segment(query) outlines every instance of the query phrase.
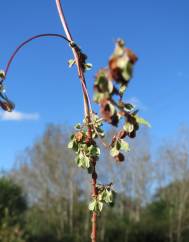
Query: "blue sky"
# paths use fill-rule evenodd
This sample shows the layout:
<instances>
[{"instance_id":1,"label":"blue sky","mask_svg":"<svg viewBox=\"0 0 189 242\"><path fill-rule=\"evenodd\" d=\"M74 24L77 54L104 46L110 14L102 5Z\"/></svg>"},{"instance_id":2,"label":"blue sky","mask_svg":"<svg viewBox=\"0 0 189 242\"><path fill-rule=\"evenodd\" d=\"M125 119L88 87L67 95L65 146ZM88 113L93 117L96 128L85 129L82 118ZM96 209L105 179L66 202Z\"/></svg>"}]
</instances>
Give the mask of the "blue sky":
<instances>
[{"instance_id":1,"label":"blue sky","mask_svg":"<svg viewBox=\"0 0 189 242\"><path fill-rule=\"evenodd\" d=\"M183 0L137 0L127 1L123 0L111 1L106 0L86 1L66 1L62 1L65 13L73 36L75 40L87 54L89 62L93 63L93 70L87 73L87 83L92 97L92 88L95 72L101 67L106 66L108 58L113 50L115 40L119 37L125 39L127 46L134 50L139 57L135 70L135 74L128 90L127 98L134 101L141 109L141 115L149 120L152 125L151 134L154 146L158 145L162 139L174 134L180 125L189 123L189 114L188 110L189 102L189 70L188 66L189 46L189 0ZM27 146L32 144L36 138L40 136L48 123L66 124L71 125L75 122L82 120L83 106L81 91L75 68L71 69L67 68L67 61L73 56L63 39L47 39L43 38L32 42L18 54L10 69L6 82L7 95L16 103L16 119L22 120L1 120L10 118L4 113L0 112L0 131L1 135L0 144L1 149L0 156L0 168L5 169L9 168L13 165L16 155ZM54 0L35 0L29 1L21 0L17 1L7 0L1 0L1 10L0 21L1 25L0 52L0 69L4 69L9 57L17 45L22 41L33 35L43 33L63 33L62 27L59 20Z\"/></svg>"}]
</instances>

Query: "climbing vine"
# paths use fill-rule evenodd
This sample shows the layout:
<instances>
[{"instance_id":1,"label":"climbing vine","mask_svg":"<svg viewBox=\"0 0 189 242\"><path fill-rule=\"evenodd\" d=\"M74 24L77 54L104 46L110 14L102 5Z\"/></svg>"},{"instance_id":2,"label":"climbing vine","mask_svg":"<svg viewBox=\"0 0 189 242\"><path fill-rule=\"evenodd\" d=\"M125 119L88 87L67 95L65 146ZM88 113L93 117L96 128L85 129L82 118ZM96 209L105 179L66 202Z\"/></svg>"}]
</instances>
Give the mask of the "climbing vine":
<instances>
[{"instance_id":1,"label":"climbing vine","mask_svg":"<svg viewBox=\"0 0 189 242\"><path fill-rule=\"evenodd\" d=\"M124 95L127 90L130 81L133 75L133 68L138 58L131 50L125 47L124 41L119 39L116 43L115 49L108 63L108 67L100 69L95 76L94 85L94 92L93 99L100 107L99 115L98 115L92 111L89 124L87 117L84 119L82 124L79 123L75 125L75 133L71 135L68 147L74 151L76 156L75 161L76 165L81 168L86 169L89 173L93 174L96 163L99 159L100 155L100 150L95 140L99 137L101 141L105 137L105 133L102 127L105 122L106 122L119 129L112 139L110 143L105 145L109 150L112 157L118 162L123 162L125 158L125 154L130 151L129 143L127 138L135 138L137 132L141 124L149 126L151 125L144 119L138 116L138 111L133 104L124 101ZM89 204L89 210L99 214L102 210L104 204L113 204L115 192L113 189L111 182L110 185L96 184L96 193ZM92 134L90 138L88 132L88 127L90 126ZM122 124L121 130L119 124Z\"/></svg>"},{"instance_id":2,"label":"climbing vine","mask_svg":"<svg viewBox=\"0 0 189 242\"><path fill-rule=\"evenodd\" d=\"M73 53L74 58L68 61L69 67L76 65L82 89L84 100L84 115L83 122L75 124L75 131L71 136L68 144L68 148L72 149L75 154L75 162L78 167L86 170L92 177L92 187L91 200L88 207L92 214L92 229L91 236L92 242L96 242L96 223L97 215L101 213L104 204L113 205L115 201L115 194L112 181L108 184L101 184L97 183L96 161L98 163L101 154L98 140L99 138L101 142L109 151L111 156L118 162L124 162L126 154L130 151L129 142L129 138L135 138L137 132L141 124L151 126L146 120L138 116L138 111L133 104L124 100L124 96L127 90L133 75L133 70L138 58L130 49L125 47L125 43L122 39L117 40L114 52L110 57L106 67L99 70L95 76L93 100L99 105L99 113L97 114L92 110L91 101L88 94L85 78L85 71L91 69L92 65L87 62L87 56L79 46L74 42L67 25L60 0L56 0L57 9L66 35L66 37L59 34L43 34L34 36L21 43L12 54L4 71L0 71L0 107L6 111L11 112L16 106L10 101L5 92L4 83L10 66L18 51L32 40L43 37L59 37L67 41ZM117 128L117 132L112 138L109 143L105 143L105 133L102 126L105 122Z\"/></svg>"}]
</instances>

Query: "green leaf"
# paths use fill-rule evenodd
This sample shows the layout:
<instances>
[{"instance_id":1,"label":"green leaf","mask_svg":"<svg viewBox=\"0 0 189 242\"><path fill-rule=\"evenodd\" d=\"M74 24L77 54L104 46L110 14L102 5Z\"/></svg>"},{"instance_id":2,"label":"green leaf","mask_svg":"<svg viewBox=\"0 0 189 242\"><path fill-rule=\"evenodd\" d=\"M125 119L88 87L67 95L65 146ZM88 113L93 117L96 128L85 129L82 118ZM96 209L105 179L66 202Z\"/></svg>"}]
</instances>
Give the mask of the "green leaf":
<instances>
[{"instance_id":1,"label":"green leaf","mask_svg":"<svg viewBox=\"0 0 189 242\"><path fill-rule=\"evenodd\" d=\"M94 102L98 103L104 99L105 99L110 96L109 95L109 94L106 93L94 92L93 98Z\"/></svg>"},{"instance_id":2,"label":"green leaf","mask_svg":"<svg viewBox=\"0 0 189 242\"><path fill-rule=\"evenodd\" d=\"M122 74L123 78L127 81L129 81L132 77L132 65L129 61L124 69L123 68Z\"/></svg>"},{"instance_id":3,"label":"green leaf","mask_svg":"<svg viewBox=\"0 0 189 242\"><path fill-rule=\"evenodd\" d=\"M102 126L103 124L102 120L97 114L93 113L92 114L92 120L96 128L98 128Z\"/></svg>"},{"instance_id":4,"label":"green leaf","mask_svg":"<svg viewBox=\"0 0 189 242\"><path fill-rule=\"evenodd\" d=\"M125 103L125 106L124 104L126 111L133 111L135 107L135 106L129 103Z\"/></svg>"},{"instance_id":5,"label":"green leaf","mask_svg":"<svg viewBox=\"0 0 189 242\"><path fill-rule=\"evenodd\" d=\"M99 156L101 152L100 153L100 148L97 147L96 154L98 156Z\"/></svg>"},{"instance_id":6,"label":"green leaf","mask_svg":"<svg viewBox=\"0 0 189 242\"><path fill-rule=\"evenodd\" d=\"M128 84L121 84L120 89L119 87L119 92L122 97L125 91L126 91L127 85Z\"/></svg>"},{"instance_id":7,"label":"green leaf","mask_svg":"<svg viewBox=\"0 0 189 242\"><path fill-rule=\"evenodd\" d=\"M103 196L104 192L103 190L102 192L98 194L98 200L101 201L103 200Z\"/></svg>"},{"instance_id":8,"label":"green leaf","mask_svg":"<svg viewBox=\"0 0 189 242\"><path fill-rule=\"evenodd\" d=\"M78 144L75 139L75 135L73 135L75 134L71 135L70 140L67 147L74 150L75 151L79 150L78 149Z\"/></svg>"},{"instance_id":9,"label":"green leaf","mask_svg":"<svg viewBox=\"0 0 189 242\"><path fill-rule=\"evenodd\" d=\"M80 167L81 167L80 163L80 159L78 155L77 156L76 154L75 161L79 168Z\"/></svg>"},{"instance_id":10,"label":"green leaf","mask_svg":"<svg viewBox=\"0 0 189 242\"><path fill-rule=\"evenodd\" d=\"M76 152L77 152L79 147L77 142L74 140L72 149Z\"/></svg>"},{"instance_id":11,"label":"green leaf","mask_svg":"<svg viewBox=\"0 0 189 242\"><path fill-rule=\"evenodd\" d=\"M108 80L107 81L107 89L109 93L112 93L114 88L112 81Z\"/></svg>"},{"instance_id":12,"label":"green leaf","mask_svg":"<svg viewBox=\"0 0 189 242\"><path fill-rule=\"evenodd\" d=\"M93 131L95 130L92 130L92 138L95 139L97 138L97 134Z\"/></svg>"},{"instance_id":13,"label":"green leaf","mask_svg":"<svg viewBox=\"0 0 189 242\"><path fill-rule=\"evenodd\" d=\"M115 202L116 194L114 190L111 190L112 194L111 201L111 203L109 203L110 206L114 206Z\"/></svg>"},{"instance_id":14,"label":"green leaf","mask_svg":"<svg viewBox=\"0 0 189 242\"><path fill-rule=\"evenodd\" d=\"M100 137L101 135L102 139L105 135L104 132L101 128L96 128L97 131Z\"/></svg>"},{"instance_id":15,"label":"green leaf","mask_svg":"<svg viewBox=\"0 0 189 242\"><path fill-rule=\"evenodd\" d=\"M126 132L131 133L134 129L134 125L129 122L126 122L124 126L123 127L123 128Z\"/></svg>"},{"instance_id":16,"label":"green leaf","mask_svg":"<svg viewBox=\"0 0 189 242\"><path fill-rule=\"evenodd\" d=\"M5 79L5 72L2 70L0 70L0 77L1 79Z\"/></svg>"},{"instance_id":17,"label":"green leaf","mask_svg":"<svg viewBox=\"0 0 189 242\"><path fill-rule=\"evenodd\" d=\"M76 157L75 159L76 163L78 166L79 167L85 168L83 166L83 154L80 152Z\"/></svg>"},{"instance_id":18,"label":"green leaf","mask_svg":"<svg viewBox=\"0 0 189 242\"><path fill-rule=\"evenodd\" d=\"M113 157L117 156L119 153L119 151L116 147L115 145L110 151L110 155Z\"/></svg>"},{"instance_id":19,"label":"green leaf","mask_svg":"<svg viewBox=\"0 0 189 242\"><path fill-rule=\"evenodd\" d=\"M145 125L149 127L151 127L151 124L146 120L136 115L134 116L135 118L137 123Z\"/></svg>"},{"instance_id":20,"label":"green leaf","mask_svg":"<svg viewBox=\"0 0 189 242\"><path fill-rule=\"evenodd\" d=\"M113 87L114 89L112 81L108 80L104 72L103 72L101 73L97 76L97 77L95 81L95 85L98 86L100 92L107 93L108 95L112 93L113 91Z\"/></svg>"},{"instance_id":21,"label":"green leaf","mask_svg":"<svg viewBox=\"0 0 189 242\"><path fill-rule=\"evenodd\" d=\"M99 201L97 201L98 209L99 211L95 211L97 212L101 211L99 212L101 212L103 208L103 202Z\"/></svg>"},{"instance_id":22,"label":"green leaf","mask_svg":"<svg viewBox=\"0 0 189 242\"><path fill-rule=\"evenodd\" d=\"M109 102L109 106L112 117L113 115L114 114L116 110L114 105L110 103Z\"/></svg>"},{"instance_id":23,"label":"green leaf","mask_svg":"<svg viewBox=\"0 0 189 242\"><path fill-rule=\"evenodd\" d=\"M125 141L122 139L121 140L121 149L125 151L125 152L129 152L130 151L129 144Z\"/></svg>"},{"instance_id":24,"label":"green leaf","mask_svg":"<svg viewBox=\"0 0 189 242\"><path fill-rule=\"evenodd\" d=\"M70 138L70 140L74 140L75 138L75 134L72 134Z\"/></svg>"},{"instance_id":25,"label":"green leaf","mask_svg":"<svg viewBox=\"0 0 189 242\"><path fill-rule=\"evenodd\" d=\"M112 203L113 199L112 191L110 190L109 192L106 188L105 192L106 196L105 195L104 201L107 203Z\"/></svg>"},{"instance_id":26,"label":"green leaf","mask_svg":"<svg viewBox=\"0 0 189 242\"><path fill-rule=\"evenodd\" d=\"M126 56L122 56L124 57L120 57L117 61L117 67L123 70L124 69L126 68L129 62L129 58Z\"/></svg>"},{"instance_id":27,"label":"green leaf","mask_svg":"<svg viewBox=\"0 0 189 242\"><path fill-rule=\"evenodd\" d=\"M73 127L76 129L81 129L81 125L82 124L78 123Z\"/></svg>"},{"instance_id":28,"label":"green leaf","mask_svg":"<svg viewBox=\"0 0 189 242\"><path fill-rule=\"evenodd\" d=\"M67 147L70 149L72 149L74 145L74 141L72 140L69 142Z\"/></svg>"},{"instance_id":29,"label":"green leaf","mask_svg":"<svg viewBox=\"0 0 189 242\"><path fill-rule=\"evenodd\" d=\"M70 68L76 63L74 59L70 59L68 62L68 64Z\"/></svg>"},{"instance_id":30,"label":"green leaf","mask_svg":"<svg viewBox=\"0 0 189 242\"><path fill-rule=\"evenodd\" d=\"M94 200L90 202L88 206L88 207L90 211L98 213L102 211L103 206L103 202L100 201L96 199L92 199Z\"/></svg>"},{"instance_id":31,"label":"green leaf","mask_svg":"<svg viewBox=\"0 0 189 242\"><path fill-rule=\"evenodd\" d=\"M82 167L85 168L89 168L90 166L90 160L87 156L83 156L82 160L81 158Z\"/></svg>"},{"instance_id":32,"label":"green leaf","mask_svg":"<svg viewBox=\"0 0 189 242\"><path fill-rule=\"evenodd\" d=\"M117 140L115 144L117 150L120 150L121 146L121 142L120 141L122 140L118 139Z\"/></svg>"},{"instance_id":33,"label":"green leaf","mask_svg":"<svg viewBox=\"0 0 189 242\"><path fill-rule=\"evenodd\" d=\"M97 201L95 200L94 200L90 202L88 207L90 211L95 211L96 205L97 205Z\"/></svg>"},{"instance_id":34,"label":"green leaf","mask_svg":"<svg viewBox=\"0 0 189 242\"><path fill-rule=\"evenodd\" d=\"M98 200L102 202L104 202L108 204L112 203L113 201L113 195L112 190L109 190L105 188L98 196Z\"/></svg>"},{"instance_id":35,"label":"green leaf","mask_svg":"<svg viewBox=\"0 0 189 242\"><path fill-rule=\"evenodd\" d=\"M99 156L100 154L100 149L99 148L92 145L91 145L88 149L91 156Z\"/></svg>"},{"instance_id":36,"label":"green leaf","mask_svg":"<svg viewBox=\"0 0 189 242\"><path fill-rule=\"evenodd\" d=\"M92 64L91 63L87 63L83 66L85 66L85 70L91 70L92 68Z\"/></svg>"}]
</instances>

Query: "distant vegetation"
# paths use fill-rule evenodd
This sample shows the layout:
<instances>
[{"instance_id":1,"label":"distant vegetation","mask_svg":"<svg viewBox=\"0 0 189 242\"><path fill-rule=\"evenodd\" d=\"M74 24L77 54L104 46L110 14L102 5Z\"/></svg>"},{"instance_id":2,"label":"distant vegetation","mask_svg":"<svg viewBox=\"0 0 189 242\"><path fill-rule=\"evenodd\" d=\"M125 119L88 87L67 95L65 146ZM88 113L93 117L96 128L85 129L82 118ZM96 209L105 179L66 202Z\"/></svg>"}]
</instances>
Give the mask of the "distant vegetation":
<instances>
[{"instance_id":1,"label":"distant vegetation","mask_svg":"<svg viewBox=\"0 0 189 242\"><path fill-rule=\"evenodd\" d=\"M90 226L90 215L87 211L88 196L90 192L90 185L87 189L85 179L89 179L88 175L84 173L74 165L72 152L67 149L67 145L71 130L50 124L46 129L45 134L16 158L16 168L0 178L0 242L84 242L89 240ZM99 180L105 182L111 178L117 185L115 189L119 198L115 203L113 209L105 208L99 217L98 242L189 242L189 236L189 134L187 129L181 129L174 141L163 144L155 158L151 156L150 139L146 130L142 130L139 135L133 143L135 147L128 155L125 162L116 164L106 151L103 151L102 160L97 161L103 165L98 167ZM107 175L101 175L101 169L108 170Z\"/></svg>"}]
</instances>

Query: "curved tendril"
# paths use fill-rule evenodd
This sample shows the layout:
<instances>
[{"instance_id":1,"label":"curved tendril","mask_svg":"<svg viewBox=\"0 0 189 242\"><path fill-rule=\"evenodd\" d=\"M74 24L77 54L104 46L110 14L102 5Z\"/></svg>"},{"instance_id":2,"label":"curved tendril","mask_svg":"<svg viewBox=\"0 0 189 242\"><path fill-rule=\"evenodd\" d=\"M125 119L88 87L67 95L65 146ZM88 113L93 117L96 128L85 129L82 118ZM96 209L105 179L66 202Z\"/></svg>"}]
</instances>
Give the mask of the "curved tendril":
<instances>
[{"instance_id":1,"label":"curved tendril","mask_svg":"<svg viewBox=\"0 0 189 242\"><path fill-rule=\"evenodd\" d=\"M7 63L5 70L5 79L6 77L11 64L14 59L16 55L19 51L20 49L33 40L36 39L43 37L56 37L61 38L65 40L69 43L71 42L64 36L60 34L54 34L48 33L46 34L41 34L33 36L21 43L15 50L9 59L9 61Z\"/></svg>"},{"instance_id":2,"label":"curved tendril","mask_svg":"<svg viewBox=\"0 0 189 242\"><path fill-rule=\"evenodd\" d=\"M51 33L44 33L46 34L41 34L33 36L29 38L23 42L16 48L11 56L8 61L5 70L5 78L0 81L3 82L7 75L10 67L13 61L20 49L22 49L25 45L34 40L39 38L48 37L56 37L61 38L65 40L70 44L74 41L71 41L66 37L64 35ZM85 94L88 100L90 111L92 111L92 107L91 103L86 86L86 85L82 80L82 86Z\"/></svg>"}]
</instances>

